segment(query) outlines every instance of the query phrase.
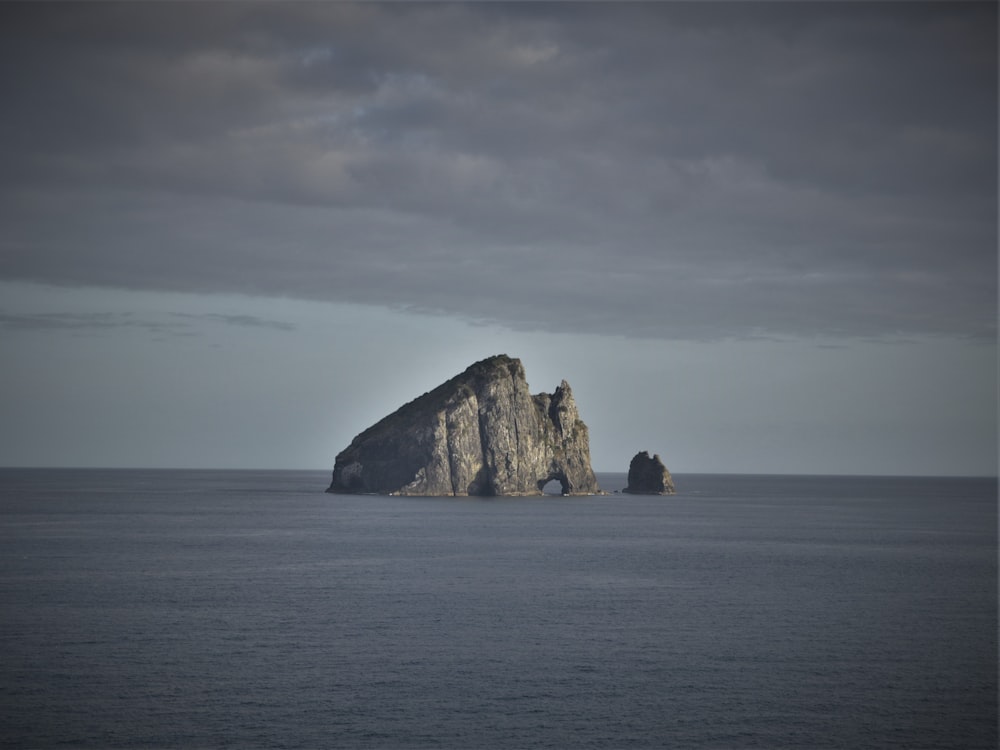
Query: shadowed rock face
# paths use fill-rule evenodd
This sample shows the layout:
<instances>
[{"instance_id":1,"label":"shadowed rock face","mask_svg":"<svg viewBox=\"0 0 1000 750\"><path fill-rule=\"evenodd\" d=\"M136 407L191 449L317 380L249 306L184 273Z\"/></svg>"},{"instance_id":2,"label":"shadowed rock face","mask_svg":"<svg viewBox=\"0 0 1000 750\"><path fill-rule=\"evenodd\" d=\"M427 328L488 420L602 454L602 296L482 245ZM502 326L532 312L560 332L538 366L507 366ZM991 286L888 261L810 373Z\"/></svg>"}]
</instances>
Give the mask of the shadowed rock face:
<instances>
[{"instance_id":1,"label":"shadowed rock face","mask_svg":"<svg viewBox=\"0 0 1000 750\"><path fill-rule=\"evenodd\" d=\"M631 461L628 474L628 485L622 492L634 494L674 494L675 490L671 475L658 455L654 455L651 459L647 451L643 451L636 454Z\"/></svg>"},{"instance_id":2,"label":"shadowed rock face","mask_svg":"<svg viewBox=\"0 0 1000 750\"><path fill-rule=\"evenodd\" d=\"M542 487L551 480L560 481L564 494L593 494L600 491L590 464L589 433L579 415L570 387L565 381L551 394L530 395L521 361L500 354L472 365L465 372L409 403L361 433L337 457L329 492L361 494L513 496L542 494Z\"/></svg>"}]
</instances>

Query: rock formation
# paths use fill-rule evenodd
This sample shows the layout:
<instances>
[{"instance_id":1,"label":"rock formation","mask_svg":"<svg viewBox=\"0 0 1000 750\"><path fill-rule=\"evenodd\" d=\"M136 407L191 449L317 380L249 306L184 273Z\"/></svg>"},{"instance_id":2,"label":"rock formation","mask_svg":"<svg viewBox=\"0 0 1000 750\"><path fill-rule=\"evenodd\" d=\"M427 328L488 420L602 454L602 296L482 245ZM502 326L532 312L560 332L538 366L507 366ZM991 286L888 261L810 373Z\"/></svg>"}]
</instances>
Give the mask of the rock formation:
<instances>
[{"instance_id":1,"label":"rock formation","mask_svg":"<svg viewBox=\"0 0 1000 750\"><path fill-rule=\"evenodd\" d=\"M628 475L628 485L622 492L634 494L675 494L675 489L671 475L658 455L654 455L651 459L647 451L641 451L634 456L630 463Z\"/></svg>"},{"instance_id":2,"label":"rock formation","mask_svg":"<svg viewBox=\"0 0 1000 750\"><path fill-rule=\"evenodd\" d=\"M600 491L590 463L588 429L580 418L569 384L565 381L551 394L530 395L521 361L501 354L473 364L464 372L414 400L358 435L336 458L330 493L452 496L476 495L487 496L539 495L548 481L559 480L564 494L594 494Z\"/></svg>"}]
</instances>

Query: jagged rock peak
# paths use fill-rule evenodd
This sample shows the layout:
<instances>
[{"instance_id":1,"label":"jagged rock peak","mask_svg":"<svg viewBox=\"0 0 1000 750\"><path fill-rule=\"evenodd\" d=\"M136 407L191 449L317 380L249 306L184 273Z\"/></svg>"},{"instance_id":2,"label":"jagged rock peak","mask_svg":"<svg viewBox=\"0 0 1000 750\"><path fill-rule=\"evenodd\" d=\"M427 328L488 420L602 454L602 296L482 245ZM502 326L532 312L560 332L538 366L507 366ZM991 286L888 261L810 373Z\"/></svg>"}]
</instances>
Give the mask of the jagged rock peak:
<instances>
[{"instance_id":1,"label":"jagged rock peak","mask_svg":"<svg viewBox=\"0 0 1000 750\"><path fill-rule=\"evenodd\" d=\"M360 434L337 456L329 492L358 494L443 495L540 495L547 482L558 479L565 494L592 494L600 492L590 462L588 429L580 417L569 383L564 380L553 393L530 394L521 360L500 354L478 362L431 391L411 401Z\"/></svg>"},{"instance_id":2,"label":"jagged rock peak","mask_svg":"<svg viewBox=\"0 0 1000 750\"><path fill-rule=\"evenodd\" d=\"M633 494L658 494L662 495L675 494L675 489L671 475L657 454L650 458L648 451L641 451L634 456L630 463L628 475L628 485L622 492Z\"/></svg>"}]
</instances>

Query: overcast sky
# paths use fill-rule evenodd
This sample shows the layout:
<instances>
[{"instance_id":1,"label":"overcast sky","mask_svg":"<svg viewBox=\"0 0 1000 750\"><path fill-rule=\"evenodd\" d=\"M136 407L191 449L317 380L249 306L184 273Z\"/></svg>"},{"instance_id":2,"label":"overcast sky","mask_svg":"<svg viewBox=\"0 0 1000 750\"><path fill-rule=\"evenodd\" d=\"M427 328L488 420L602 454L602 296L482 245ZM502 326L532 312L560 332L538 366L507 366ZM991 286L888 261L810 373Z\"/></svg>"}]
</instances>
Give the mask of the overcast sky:
<instances>
[{"instance_id":1,"label":"overcast sky","mask_svg":"<svg viewBox=\"0 0 1000 750\"><path fill-rule=\"evenodd\" d=\"M533 391L552 391L563 377L574 386L598 471L624 471L636 450L656 451L673 471L995 474L997 466L997 8L995 3L260 3L0 3L0 465L184 466L325 468L358 431L477 360L501 352L523 359Z\"/></svg>"}]
</instances>

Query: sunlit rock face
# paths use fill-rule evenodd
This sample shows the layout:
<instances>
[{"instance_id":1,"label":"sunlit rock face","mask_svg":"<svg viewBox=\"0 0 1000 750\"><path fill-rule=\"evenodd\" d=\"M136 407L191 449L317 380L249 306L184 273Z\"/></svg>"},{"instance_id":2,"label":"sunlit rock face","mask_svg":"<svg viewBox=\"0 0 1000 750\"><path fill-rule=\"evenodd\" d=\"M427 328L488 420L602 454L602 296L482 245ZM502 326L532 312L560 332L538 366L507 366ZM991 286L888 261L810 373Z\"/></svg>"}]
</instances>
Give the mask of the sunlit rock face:
<instances>
[{"instance_id":1,"label":"sunlit rock face","mask_svg":"<svg viewBox=\"0 0 1000 750\"><path fill-rule=\"evenodd\" d=\"M571 389L566 380L552 393L530 394L521 361L499 354L471 365L466 371L407 404L358 435L337 457L329 492L446 496L495 496L542 495L542 489L550 480L560 481L564 494L594 494L600 492L590 461L588 429L580 417Z\"/></svg>"},{"instance_id":2,"label":"sunlit rock face","mask_svg":"<svg viewBox=\"0 0 1000 750\"><path fill-rule=\"evenodd\" d=\"M658 455L654 455L651 459L647 451L643 451L636 454L630 463L628 475L628 485L622 492L634 494L658 494L662 495L675 494L675 489L671 475Z\"/></svg>"}]
</instances>

